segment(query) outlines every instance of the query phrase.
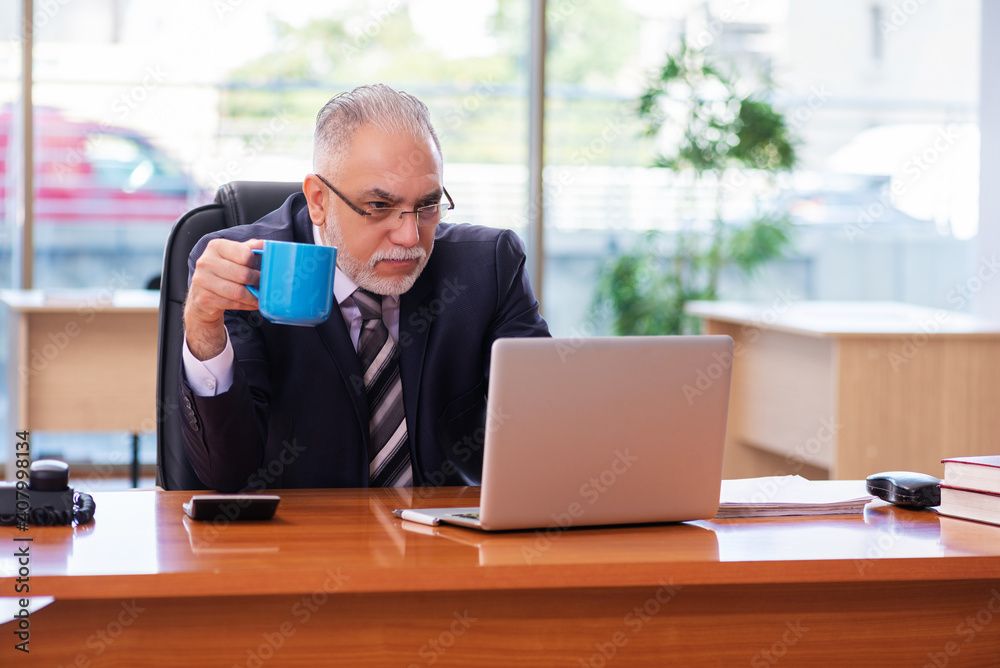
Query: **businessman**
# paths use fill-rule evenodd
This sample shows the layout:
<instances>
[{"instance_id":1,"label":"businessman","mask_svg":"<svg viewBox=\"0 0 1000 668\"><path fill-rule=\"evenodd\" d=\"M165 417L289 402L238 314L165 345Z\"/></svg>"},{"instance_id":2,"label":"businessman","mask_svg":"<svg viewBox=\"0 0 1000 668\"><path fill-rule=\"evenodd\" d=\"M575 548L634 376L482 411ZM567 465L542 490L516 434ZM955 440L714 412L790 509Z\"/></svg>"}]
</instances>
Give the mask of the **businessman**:
<instances>
[{"instance_id":1,"label":"businessman","mask_svg":"<svg viewBox=\"0 0 1000 668\"><path fill-rule=\"evenodd\" d=\"M416 98L383 85L361 87L333 98L319 111L314 138L313 172L304 179L302 190L258 222L208 235L192 250L185 322L181 398L186 453L196 473L205 485L223 492L262 488L387 486L480 484L485 430L499 427L498 416L486 416L486 395L492 342L499 338L549 335L525 273L523 245L511 231L441 222L455 205L444 186L441 149L426 107ZM268 239L323 244L338 247L333 312L327 321L314 327L280 325L265 321L247 287L259 281L252 252Z\"/></svg>"}]
</instances>

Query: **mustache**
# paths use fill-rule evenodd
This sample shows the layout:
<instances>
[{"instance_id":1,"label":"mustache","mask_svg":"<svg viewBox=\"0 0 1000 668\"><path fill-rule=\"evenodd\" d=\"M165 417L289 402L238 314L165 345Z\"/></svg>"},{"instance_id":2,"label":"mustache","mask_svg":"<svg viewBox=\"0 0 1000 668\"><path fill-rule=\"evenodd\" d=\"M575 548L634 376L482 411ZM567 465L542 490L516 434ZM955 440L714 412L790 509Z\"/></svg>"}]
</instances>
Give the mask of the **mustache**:
<instances>
[{"instance_id":1,"label":"mustache","mask_svg":"<svg viewBox=\"0 0 1000 668\"><path fill-rule=\"evenodd\" d=\"M368 264L369 268L374 268L377 263L384 260L397 261L423 260L427 254L425 249L418 246L410 248L393 248L375 251L369 259Z\"/></svg>"}]
</instances>

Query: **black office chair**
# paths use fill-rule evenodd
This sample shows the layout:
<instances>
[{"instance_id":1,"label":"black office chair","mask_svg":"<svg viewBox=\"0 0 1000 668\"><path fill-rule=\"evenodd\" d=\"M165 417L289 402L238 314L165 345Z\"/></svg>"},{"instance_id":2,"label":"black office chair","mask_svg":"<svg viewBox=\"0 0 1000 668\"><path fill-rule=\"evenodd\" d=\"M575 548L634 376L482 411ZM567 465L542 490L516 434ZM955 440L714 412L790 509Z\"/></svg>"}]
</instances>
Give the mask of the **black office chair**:
<instances>
[{"instance_id":1,"label":"black office chair","mask_svg":"<svg viewBox=\"0 0 1000 668\"><path fill-rule=\"evenodd\" d=\"M238 181L223 185L218 189L214 203L196 208L182 216L174 225L166 242L161 277L159 315L159 336L157 360L157 484L167 490L192 489L205 489L186 459L181 432L178 389L183 334L182 315L188 287L188 257L195 244L206 234L233 226L251 223L279 207L292 194L301 190L301 182L264 182Z\"/></svg>"}]
</instances>

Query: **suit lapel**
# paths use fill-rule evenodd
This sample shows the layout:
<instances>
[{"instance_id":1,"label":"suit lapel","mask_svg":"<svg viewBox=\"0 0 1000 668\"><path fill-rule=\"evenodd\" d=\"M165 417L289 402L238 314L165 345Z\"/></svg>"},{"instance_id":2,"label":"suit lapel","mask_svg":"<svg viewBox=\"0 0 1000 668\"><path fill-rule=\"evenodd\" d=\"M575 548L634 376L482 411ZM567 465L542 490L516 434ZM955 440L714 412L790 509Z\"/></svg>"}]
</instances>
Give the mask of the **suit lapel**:
<instances>
[{"instance_id":1,"label":"suit lapel","mask_svg":"<svg viewBox=\"0 0 1000 668\"><path fill-rule=\"evenodd\" d=\"M329 319L314 328L323 346L334 361L351 398L361 432L364 436L364 447L366 452L367 447L369 415L361 366L347 327L338 304L334 302ZM313 225L309 217L308 207L304 206L294 213L293 230L294 240L301 243L314 243ZM367 481L368 477L367 457L362 457L363 468L360 479Z\"/></svg>"},{"instance_id":2,"label":"suit lapel","mask_svg":"<svg viewBox=\"0 0 1000 668\"><path fill-rule=\"evenodd\" d=\"M415 454L414 442L418 431L417 417L418 413L419 391L428 339L433 320L422 315L429 304L434 283L432 276L432 259L412 288L401 296L400 305L399 337L400 355L400 371L403 388L404 406L408 428L408 434L411 445L411 455ZM412 457L416 483L423 478L422 470L416 457Z\"/></svg>"}]
</instances>

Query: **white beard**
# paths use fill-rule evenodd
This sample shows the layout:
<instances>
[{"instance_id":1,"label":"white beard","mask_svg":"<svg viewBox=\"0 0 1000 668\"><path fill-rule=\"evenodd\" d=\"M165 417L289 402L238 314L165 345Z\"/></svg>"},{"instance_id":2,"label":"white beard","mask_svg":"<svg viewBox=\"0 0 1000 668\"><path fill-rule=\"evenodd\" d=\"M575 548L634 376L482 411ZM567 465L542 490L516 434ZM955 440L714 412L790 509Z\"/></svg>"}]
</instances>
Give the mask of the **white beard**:
<instances>
[{"instance_id":1,"label":"white beard","mask_svg":"<svg viewBox=\"0 0 1000 668\"><path fill-rule=\"evenodd\" d=\"M329 217L323 229L323 236L327 245L337 247L337 265L359 287L378 295L401 295L411 288L425 267L429 258L429 253L419 246L410 248L394 247L388 250L377 250L367 262L357 257L345 246L338 225ZM379 276L375 270L375 265L381 260L417 260L418 264L409 274L399 277L387 278Z\"/></svg>"}]
</instances>

